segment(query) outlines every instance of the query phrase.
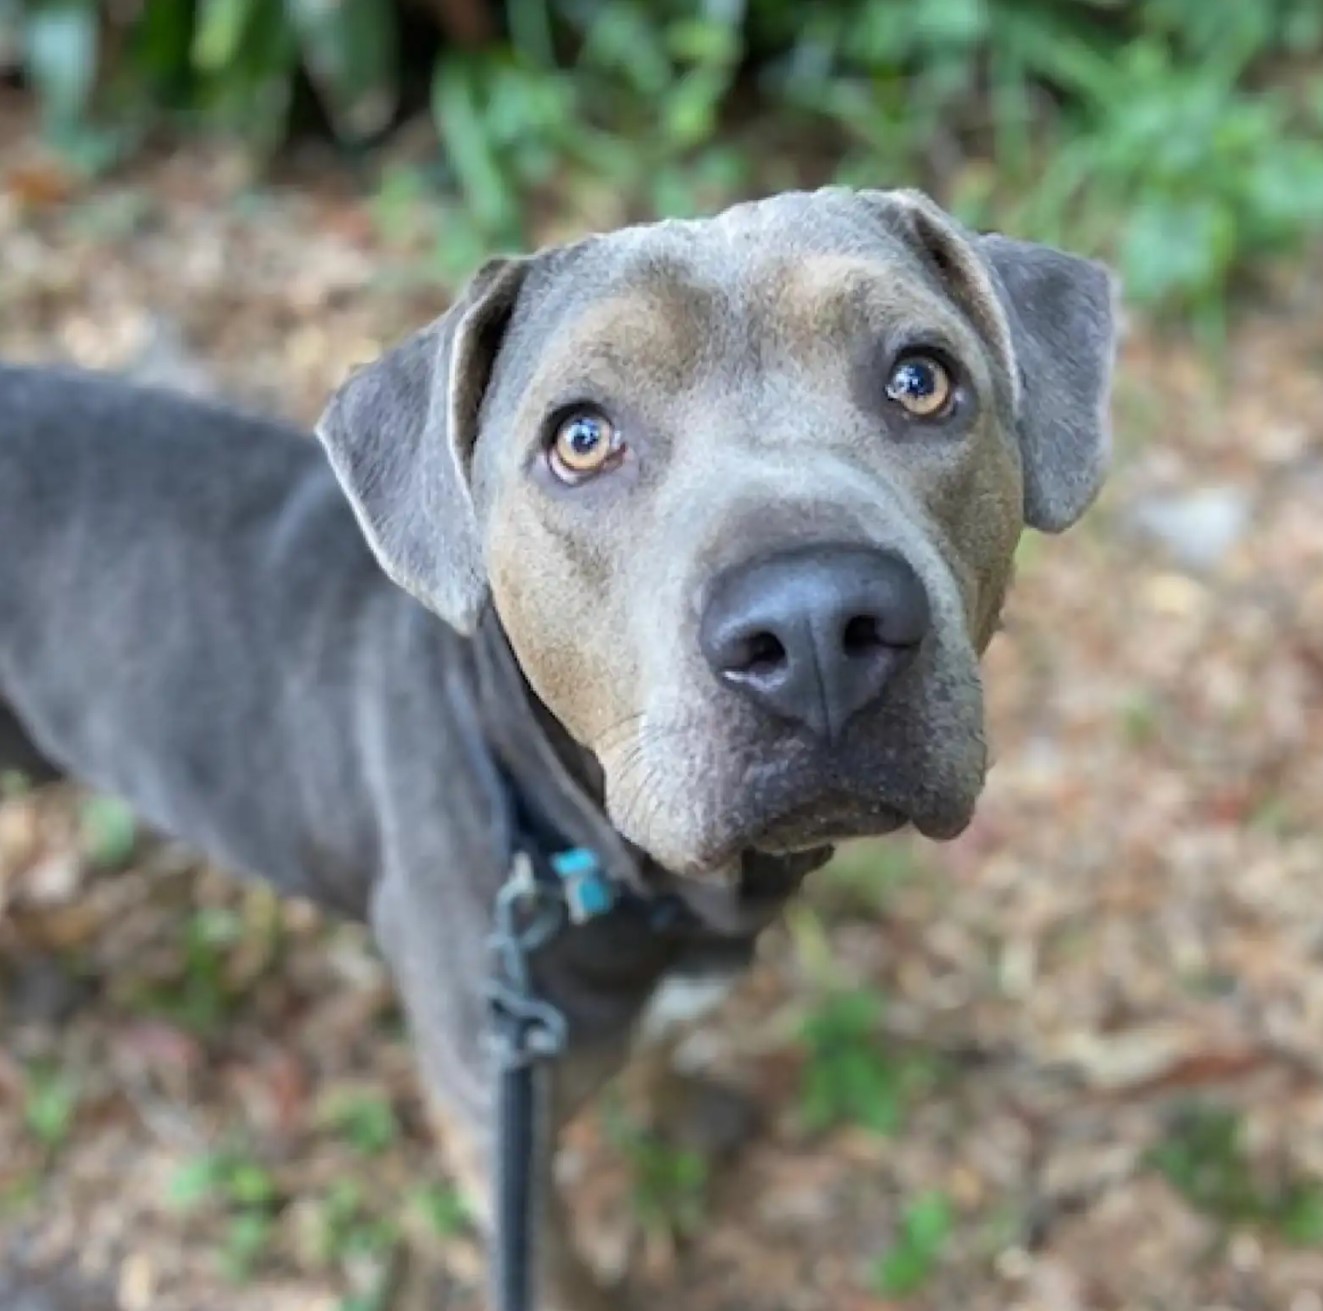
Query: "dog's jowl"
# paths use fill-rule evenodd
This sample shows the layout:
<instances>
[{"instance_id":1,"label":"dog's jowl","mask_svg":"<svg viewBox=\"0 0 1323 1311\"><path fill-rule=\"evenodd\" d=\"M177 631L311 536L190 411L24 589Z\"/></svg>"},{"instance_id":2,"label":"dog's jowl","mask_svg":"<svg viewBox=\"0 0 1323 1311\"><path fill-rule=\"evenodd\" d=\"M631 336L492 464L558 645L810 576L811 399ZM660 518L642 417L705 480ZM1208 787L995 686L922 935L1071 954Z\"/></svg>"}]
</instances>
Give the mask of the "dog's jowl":
<instances>
[{"instance_id":1,"label":"dog's jowl","mask_svg":"<svg viewBox=\"0 0 1323 1311\"><path fill-rule=\"evenodd\" d=\"M996 627L1022 529L1064 530L1086 510L1104 475L1113 333L1112 284L1100 266L1047 248L965 231L919 194L829 190L743 204L709 220L640 226L484 266L446 315L348 379L310 439L264 420L91 376L0 367L0 767L70 775L126 797L146 819L226 864L371 922L397 980L444 1137L483 1214L492 1079L484 1036L492 906L508 872L494 785L542 811L597 858L626 901L556 938L532 960L537 990L567 1018L570 1050L556 1068L555 1115L561 1121L624 1062L654 995L716 996L715 983L748 962L754 938L837 840L913 826L934 839L954 836L970 821L987 765L978 660ZM570 1311L623 1304L575 1256L564 1209L546 1190L541 1242L544 1305Z\"/></svg>"}]
</instances>

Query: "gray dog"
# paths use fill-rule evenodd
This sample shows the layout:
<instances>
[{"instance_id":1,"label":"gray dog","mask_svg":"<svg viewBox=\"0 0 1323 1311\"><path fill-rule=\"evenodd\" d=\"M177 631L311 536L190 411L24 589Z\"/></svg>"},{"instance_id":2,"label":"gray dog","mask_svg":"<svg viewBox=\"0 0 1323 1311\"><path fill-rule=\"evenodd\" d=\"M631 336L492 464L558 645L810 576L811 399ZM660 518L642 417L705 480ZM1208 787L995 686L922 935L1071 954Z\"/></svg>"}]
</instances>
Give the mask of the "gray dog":
<instances>
[{"instance_id":1,"label":"gray dog","mask_svg":"<svg viewBox=\"0 0 1323 1311\"><path fill-rule=\"evenodd\" d=\"M674 978L728 974L833 840L914 826L932 838L954 836L969 821L986 769L978 659L996 629L1023 527L1062 531L1085 511L1103 479L1114 330L1111 280L1101 266L1039 246L966 232L918 193L827 190L738 206L713 219L636 227L483 267L447 315L349 379L318 426L324 448L272 423L102 379L0 368L0 766L73 775L127 798L146 819L231 866L370 922L397 979L446 1141L482 1215L492 1091L483 1040L491 906L507 872L491 790L496 769L598 856L641 905L663 893L689 907L669 930L622 910L570 931L536 959L537 984L568 1016L572 1049L556 1073L558 1122L623 1063L645 1010ZM541 1250L547 1303L564 1311L623 1305L589 1278L548 1187Z\"/></svg>"}]
</instances>

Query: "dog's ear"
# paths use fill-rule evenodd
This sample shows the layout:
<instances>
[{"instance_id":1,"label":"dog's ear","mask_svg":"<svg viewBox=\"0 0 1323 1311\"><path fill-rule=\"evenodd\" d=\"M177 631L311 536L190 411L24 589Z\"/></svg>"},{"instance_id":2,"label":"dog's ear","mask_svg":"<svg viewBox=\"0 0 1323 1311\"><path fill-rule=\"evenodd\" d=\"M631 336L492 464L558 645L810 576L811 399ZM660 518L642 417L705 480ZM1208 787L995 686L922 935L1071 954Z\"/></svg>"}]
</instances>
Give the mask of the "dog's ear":
<instances>
[{"instance_id":1,"label":"dog's ear","mask_svg":"<svg viewBox=\"0 0 1323 1311\"><path fill-rule=\"evenodd\" d=\"M461 632L471 632L487 597L487 578L470 487L471 466L482 400L529 261L497 258L483 266L444 315L356 373L337 391L316 429L372 549L388 576Z\"/></svg>"},{"instance_id":2,"label":"dog's ear","mask_svg":"<svg viewBox=\"0 0 1323 1311\"><path fill-rule=\"evenodd\" d=\"M1110 382L1116 346L1116 281L1104 265L1048 247L995 235L968 235L924 195L907 191L896 196L908 214L912 233L948 280L956 284L977 326L1002 357L1012 380L1023 469L1025 523L1044 532L1060 532L1078 520L1098 493L1105 475L1110 451Z\"/></svg>"},{"instance_id":3,"label":"dog's ear","mask_svg":"<svg viewBox=\"0 0 1323 1311\"><path fill-rule=\"evenodd\" d=\"M989 267L1008 318L1020 384L1018 424L1023 456L1026 523L1045 532L1060 532L1078 520L1094 499L1105 477L1110 454L1110 390L1117 335L1115 279L1104 265L1045 246L991 234L975 238L975 247Z\"/></svg>"}]
</instances>

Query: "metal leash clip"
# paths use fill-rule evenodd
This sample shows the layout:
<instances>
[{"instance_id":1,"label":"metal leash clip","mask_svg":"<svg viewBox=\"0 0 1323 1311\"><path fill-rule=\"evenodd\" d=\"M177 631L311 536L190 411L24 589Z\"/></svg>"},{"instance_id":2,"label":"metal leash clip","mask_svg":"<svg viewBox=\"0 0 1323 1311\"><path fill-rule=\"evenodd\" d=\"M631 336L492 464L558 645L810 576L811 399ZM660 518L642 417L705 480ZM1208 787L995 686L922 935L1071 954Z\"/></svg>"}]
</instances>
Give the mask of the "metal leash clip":
<instances>
[{"instance_id":1,"label":"metal leash clip","mask_svg":"<svg viewBox=\"0 0 1323 1311\"><path fill-rule=\"evenodd\" d=\"M502 1069L516 1068L532 1061L555 1058L563 1050L568 1036L566 1019L557 1007L536 995L529 971L528 957L564 927L568 917L566 902L559 888L538 880L529 854L520 851L514 858L510 874L497 897L491 944L497 963L488 987L488 1000L493 1020L491 1032Z\"/></svg>"}]
</instances>

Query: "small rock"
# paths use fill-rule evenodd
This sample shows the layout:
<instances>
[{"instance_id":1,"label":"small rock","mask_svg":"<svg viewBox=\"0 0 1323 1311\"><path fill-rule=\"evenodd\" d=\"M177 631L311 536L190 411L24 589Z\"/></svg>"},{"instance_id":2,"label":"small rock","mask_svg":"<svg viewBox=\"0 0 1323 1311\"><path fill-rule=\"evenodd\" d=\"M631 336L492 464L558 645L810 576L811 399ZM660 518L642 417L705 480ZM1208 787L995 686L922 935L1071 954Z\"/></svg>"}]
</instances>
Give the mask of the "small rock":
<instances>
[{"instance_id":1,"label":"small rock","mask_svg":"<svg viewBox=\"0 0 1323 1311\"><path fill-rule=\"evenodd\" d=\"M1232 486L1219 486L1177 495L1148 497L1135 504L1128 517L1133 531L1161 545L1179 567L1198 572L1214 570L1242 538L1249 523L1251 507L1249 496L1242 489Z\"/></svg>"}]
</instances>

